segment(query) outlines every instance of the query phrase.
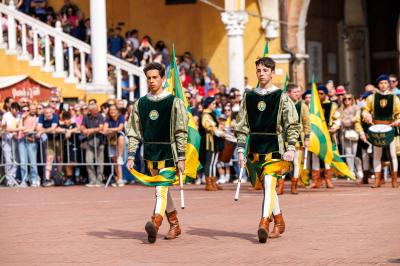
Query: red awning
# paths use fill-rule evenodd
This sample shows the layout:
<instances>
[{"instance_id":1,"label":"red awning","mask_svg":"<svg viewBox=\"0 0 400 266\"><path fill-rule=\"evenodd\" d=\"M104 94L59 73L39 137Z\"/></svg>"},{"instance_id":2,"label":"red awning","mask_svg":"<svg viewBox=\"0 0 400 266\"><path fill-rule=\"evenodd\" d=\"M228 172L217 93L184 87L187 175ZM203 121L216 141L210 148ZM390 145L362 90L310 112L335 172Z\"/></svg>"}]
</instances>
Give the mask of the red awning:
<instances>
[{"instance_id":1,"label":"red awning","mask_svg":"<svg viewBox=\"0 0 400 266\"><path fill-rule=\"evenodd\" d=\"M32 100L43 101L48 100L52 94L55 88L49 85L42 82L37 81L25 75L20 75L16 76L0 76L0 98L12 97L18 101L20 97L26 97Z\"/></svg>"}]
</instances>

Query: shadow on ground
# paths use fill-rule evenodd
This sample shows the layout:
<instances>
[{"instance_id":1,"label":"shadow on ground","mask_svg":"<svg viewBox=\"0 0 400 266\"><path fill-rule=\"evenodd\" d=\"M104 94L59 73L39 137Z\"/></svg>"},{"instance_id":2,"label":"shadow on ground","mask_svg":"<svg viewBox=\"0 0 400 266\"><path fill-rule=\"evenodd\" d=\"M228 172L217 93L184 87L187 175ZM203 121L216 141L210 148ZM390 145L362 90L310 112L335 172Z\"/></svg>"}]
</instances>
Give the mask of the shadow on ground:
<instances>
[{"instance_id":1,"label":"shadow on ground","mask_svg":"<svg viewBox=\"0 0 400 266\"><path fill-rule=\"evenodd\" d=\"M198 228L190 227L190 229L185 232L186 234L198 236L206 237L217 240L217 237L229 237L242 239L247 240L253 243L259 243L256 234L243 233L237 232L220 230L205 228Z\"/></svg>"},{"instance_id":2,"label":"shadow on ground","mask_svg":"<svg viewBox=\"0 0 400 266\"><path fill-rule=\"evenodd\" d=\"M147 235L144 231L142 232L127 231L114 229L108 229L108 231L96 231L88 232L87 235L92 236L103 239L136 239L142 241L142 243L148 243L147 239Z\"/></svg>"}]
</instances>

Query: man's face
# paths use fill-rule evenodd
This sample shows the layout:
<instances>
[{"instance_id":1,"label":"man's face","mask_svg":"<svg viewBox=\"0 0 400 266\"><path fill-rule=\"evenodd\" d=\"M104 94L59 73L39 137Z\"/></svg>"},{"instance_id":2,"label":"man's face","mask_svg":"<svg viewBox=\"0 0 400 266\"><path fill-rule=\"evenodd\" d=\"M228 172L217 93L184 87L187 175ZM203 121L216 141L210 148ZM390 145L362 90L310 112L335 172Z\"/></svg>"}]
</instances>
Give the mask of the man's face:
<instances>
[{"instance_id":1,"label":"man's face","mask_svg":"<svg viewBox=\"0 0 400 266\"><path fill-rule=\"evenodd\" d=\"M97 106L93 106L89 111L90 113L90 115L95 116L98 114L98 107Z\"/></svg>"},{"instance_id":2,"label":"man's face","mask_svg":"<svg viewBox=\"0 0 400 266\"><path fill-rule=\"evenodd\" d=\"M31 116L35 116L37 111L37 107L34 105L30 105L29 110Z\"/></svg>"},{"instance_id":3,"label":"man's face","mask_svg":"<svg viewBox=\"0 0 400 266\"><path fill-rule=\"evenodd\" d=\"M291 99L291 100L295 102L298 101L298 100L300 96L300 89L299 87L295 87L297 88L293 88L290 92L287 93L288 95Z\"/></svg>"},{"instance_id":4,"label":"man's face","mask_svg":"<svg viewBox=\"0 0 400 266\"><path fill-rule=\"evenodd\" d=\"M326 95L323 91L319 90L318 93L319 97L321 102L325 101Z\"/></svg>"},{"instance_id":5,"label":"man's face","mask_svg":"<svg viewBox=\"0 0 400 266\"><path fill-rule=\"evenodd\" d=\"M71 119L65 119L64 121L64 125L69 126L71 125Z\"/></svg>"},{"instance_id":6,"label":"man's face","mask_svg":"<svg viewBox=\"0 0 400 266\"><path fill-rule=\"evenodd\" d=\"M159 91L162 86L163 79L162 78L158 70L152 69L154 70L151 70L147 71L146 75L147 79L147 84L150 91L150 92L154 93L158 91Z\"/></svg>"},{"instance_id":7,"label":"man's face","mask_svg":"<svg viewBox=\"0 0 400 266\"><path fill-rule=\"evenodd\" d=\"M12 108L11 109L11 114L15 117L16 117L18 113L18 109Z\"/></svg>"},{"instance_id":8,"label":"man's face","mask_svg":"<svg viewBox=\"0 0 400 266\"><path fill-rule=\"evenodd\" d=\"M389 90L390 86L388 81L386 80L381 80L378 84L378 88L381 92L385 92L385 91Z\"/></svg>"},{"instance_id":9,"label":"man's face","mask_svg":"<svg viewBox=\"0 0 400 266\"><path fill-rule=\"evenodd\" d=\"M397 78L393 77L391 77L389 78L390 84L390 88L393 89L398 88L398 82Z\"/></svg>"},{"instance_id":10,"label":"man's face","mask_svg":"<svg viewBox=\"0 0 400 266\"><path fill-rule=\"evenodd\" d=\"M256 67L256 72L257 78L260 84L268 84L272 79L275 73L275 71L273 71L265 66L261 64Z\"/></svg>"},{"instance_id":11,"label":"man's face","mask_svg":"<svg viewBox=\"0 0 400 266\"><path fill-rule=\"evenodd\" d=\"M46 108L44 111L44 117L46 120L50 120L52 119L53 111L51 108Z\"/></svg>"}]
</instances>

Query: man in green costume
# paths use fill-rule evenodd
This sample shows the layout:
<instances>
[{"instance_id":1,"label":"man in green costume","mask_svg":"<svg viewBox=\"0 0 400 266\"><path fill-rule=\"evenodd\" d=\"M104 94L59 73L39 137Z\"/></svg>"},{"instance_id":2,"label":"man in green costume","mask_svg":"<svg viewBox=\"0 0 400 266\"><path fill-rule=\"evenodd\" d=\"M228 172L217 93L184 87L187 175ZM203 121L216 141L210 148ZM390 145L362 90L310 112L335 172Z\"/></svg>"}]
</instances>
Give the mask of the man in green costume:
<instances>
[{"instance_id":1,"label":"man in green costume","mask_svg":"<svg viewBox=\"0 0 400 266\"><path fill-rule=\"evenodd\" d=\"M165 74L165 68L160 63L152 63L144 68L147 79L149 93L135 102L129 123L127 135L129 139L127 167L139 182L148 186L154 186L156 189L156 202L153 215L150 221L146 223L145 229L148 235L148 241L153 244L156 240L158 231L163 219L165 213L170 224L170 230L164 239L174 239L182 233L178 222L176 210L170 193L168 187L179 182L179 174L184 172L185 166L185 148L187 140L188 128L188 118L186 112L184 103L179 99L168 92L164 91L162 85ZM144 147L144 159L151 174L151 176L144 175L133 170L135 154L141 141L143 141Z\"/></svg>"},{"instance_id":2,"label":"man in green costume","mask_svg":"<svg viewBox=\"0 0 400 266\"><path fill-rule=\"evenodd\" d=\"M289 171L289 161L293 160L296 148L295 146L299 136L299 126L297 113L294 105L287 95L287 94L272 84L272 79L275 73L275 62L271 58L266 57L256 60L256 72L259 83L259 87L254 90L245 93L239 111L235 131L238 141L238 153L239 165L242 167L246 166L252 184L255 188L262 187L264 191L264 196L261 220L259 224L258 235L259 243L265 243L268 237L273 238L279 237L285 230L285 225L279 205L278 197L275 189L277 179ZM272 215L274 219L274 229L269 233L269 223ZM248 154L244 154L247 138L249 136ZM286 140L288 144L286 151L284 145Z\"/></svg>"}]
</instances>

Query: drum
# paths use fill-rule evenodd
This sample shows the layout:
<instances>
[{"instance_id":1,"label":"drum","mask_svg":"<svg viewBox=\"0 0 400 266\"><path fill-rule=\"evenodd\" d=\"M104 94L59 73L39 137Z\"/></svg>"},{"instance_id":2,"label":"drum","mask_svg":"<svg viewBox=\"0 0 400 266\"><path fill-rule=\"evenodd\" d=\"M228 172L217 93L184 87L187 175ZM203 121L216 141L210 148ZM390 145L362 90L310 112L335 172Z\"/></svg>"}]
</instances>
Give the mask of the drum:
<instances>
[{"instance_id":1,"label":"drum","mask_svg":"<svg viewBox=\"0 0 400 266\"><path fill-rule=\"evenodd\" d=\"M379 124L377 125L369 126L367 134L368 138L368 141L374 146L382 147L387 146L394 140L394 128L388 125Z\"/></svg>"}]
</instances>

